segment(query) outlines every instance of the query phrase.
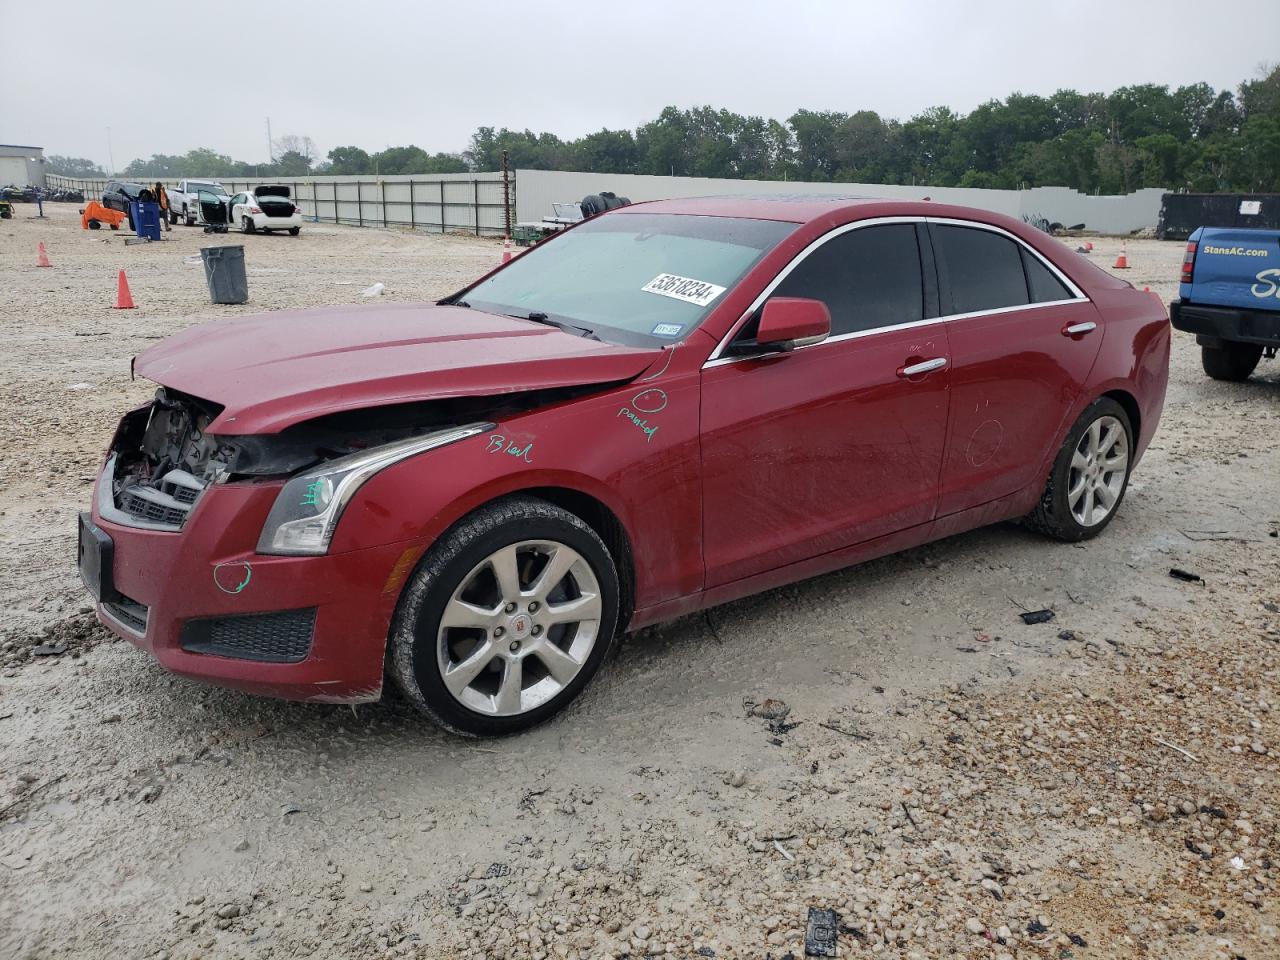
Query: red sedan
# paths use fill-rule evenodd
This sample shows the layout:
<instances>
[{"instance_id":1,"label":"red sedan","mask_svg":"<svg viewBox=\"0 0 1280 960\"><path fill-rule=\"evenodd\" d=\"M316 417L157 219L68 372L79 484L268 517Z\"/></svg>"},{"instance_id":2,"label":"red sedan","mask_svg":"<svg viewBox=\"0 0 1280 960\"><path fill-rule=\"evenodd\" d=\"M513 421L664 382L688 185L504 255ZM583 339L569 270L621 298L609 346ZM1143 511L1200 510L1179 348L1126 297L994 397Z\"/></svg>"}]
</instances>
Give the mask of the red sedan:
<instances>
[{"instance_id":1,"label":"red sedan","mask_svg":"<svg viewBox=\"0 0 1280 960\"><path fill-rule=\"evenodd\" d=\"M179 674L258 693L328 703L378 699L387 673L419 708L453 731L483 735L512 732L544 720L573 700L600 667L618 633L984 525L1017 518L1054 537L1074 542L1099 534L1119 510L1130 474L1156 430L1166 390L1170 332L1163 305L1015 219L926 202L777 199L706 199L635 204L569 229L441 303L326 308L218 321L191 328L136 357L134 371L162 385L153 402L123 417L101 471L91 512L81 516L79 564L103 622Z\"/></svg>"}]
</instances>

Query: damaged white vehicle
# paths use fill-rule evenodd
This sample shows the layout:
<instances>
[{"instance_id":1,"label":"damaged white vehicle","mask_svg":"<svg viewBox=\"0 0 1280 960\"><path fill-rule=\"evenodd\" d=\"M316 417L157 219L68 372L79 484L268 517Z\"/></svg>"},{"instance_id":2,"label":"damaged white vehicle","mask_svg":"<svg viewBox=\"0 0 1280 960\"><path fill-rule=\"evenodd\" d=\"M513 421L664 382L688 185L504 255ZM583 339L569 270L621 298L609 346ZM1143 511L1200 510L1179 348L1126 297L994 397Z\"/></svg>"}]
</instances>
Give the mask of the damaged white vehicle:
<instances>
[{"instance_id":1,"label":"damaged white vehicle","mask_svg":"<svg viewBox=\"0 0 1280 960\"><path fill-rule=\"evenodd\" d=\"M300 234L303 216L292 200L289 187L285 185L258 185L235 195L230 199L231 225L239 225L243 233L282 231L287 230L292 237Z\"/></svg>"}]
</instances>

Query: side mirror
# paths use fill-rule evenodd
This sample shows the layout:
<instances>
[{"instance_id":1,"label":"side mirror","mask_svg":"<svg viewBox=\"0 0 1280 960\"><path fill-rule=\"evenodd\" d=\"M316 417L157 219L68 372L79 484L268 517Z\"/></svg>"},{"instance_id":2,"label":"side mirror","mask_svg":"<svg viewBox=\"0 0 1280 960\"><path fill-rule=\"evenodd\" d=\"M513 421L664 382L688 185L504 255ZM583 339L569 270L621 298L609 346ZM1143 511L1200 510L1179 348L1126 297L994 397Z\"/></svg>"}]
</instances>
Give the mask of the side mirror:
<instances>
[{"instance_id":1,"label":"side mirror","mask_svg":"<svg viewBox=\"0 0 1280 960\"><path fill-rule=\"evenodd\" d=\"M757 329L756 344L760 347L786 351L799 347L821 342L830 335L831 321L829 310L823 301L805 298L776 297L765 302Z\"/></svg>"}]
</instances>

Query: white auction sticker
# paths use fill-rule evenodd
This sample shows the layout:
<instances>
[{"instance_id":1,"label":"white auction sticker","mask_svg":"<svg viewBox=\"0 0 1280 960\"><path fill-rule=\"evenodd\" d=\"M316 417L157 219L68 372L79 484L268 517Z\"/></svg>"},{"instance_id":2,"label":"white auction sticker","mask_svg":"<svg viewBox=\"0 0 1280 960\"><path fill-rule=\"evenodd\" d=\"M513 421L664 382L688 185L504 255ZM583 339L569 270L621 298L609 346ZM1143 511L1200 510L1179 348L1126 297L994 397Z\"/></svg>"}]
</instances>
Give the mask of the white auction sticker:
<instances>
[{"instance_id":1,"label":"white auction sticker","mask_svg":"<svg viewBox=\"0 0 1280 960\"><path fill-rule=\"evenodd\" d=\"M640 289L643 291L665 296L702 306L708 305L727 289L725 287L694 279L668 274L661 274Z\"/></svg>"}]
</instances>

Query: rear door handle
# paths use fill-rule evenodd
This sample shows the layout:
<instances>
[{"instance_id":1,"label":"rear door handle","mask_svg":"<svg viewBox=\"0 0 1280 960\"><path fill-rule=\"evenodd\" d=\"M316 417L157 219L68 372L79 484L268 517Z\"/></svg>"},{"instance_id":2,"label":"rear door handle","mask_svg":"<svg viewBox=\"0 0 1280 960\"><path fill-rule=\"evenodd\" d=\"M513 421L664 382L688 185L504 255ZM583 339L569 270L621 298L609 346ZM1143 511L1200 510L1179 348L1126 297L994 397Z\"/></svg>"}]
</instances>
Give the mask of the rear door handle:
<instances>
[{"instance_id":1,"label":"rear door handle","mask_svg":"<svg viewBox=\"0 0 1280 960\"><path fill-rule=\"evenodd\" d=\"M945 368L949 362L946 357L939 357L900 367L896 374L902 378L908 378L925 374Z\"/></svg>"},{"instance_id":2,"label":"rear door handle","mask_svg":"<svg viewBox=\"0 0 1280 960\"><path fill-rule=\"evenodd\" d=\"M1071 337L1082 336L1091 332L1096 329L1097 325L1095 321L1086 321L1084 322L1076 323L1065 326L1061 331L1063 336Z\"/></svg>"}]
</instances>

